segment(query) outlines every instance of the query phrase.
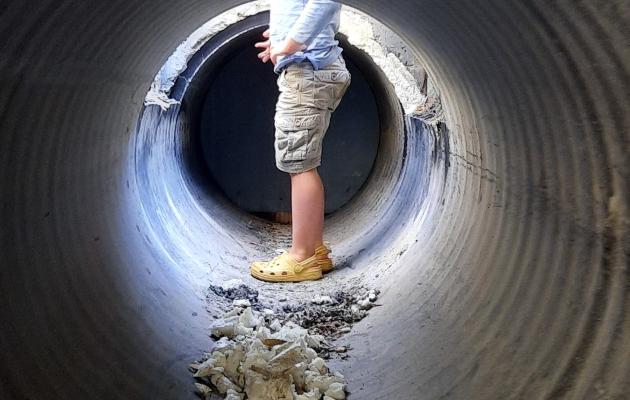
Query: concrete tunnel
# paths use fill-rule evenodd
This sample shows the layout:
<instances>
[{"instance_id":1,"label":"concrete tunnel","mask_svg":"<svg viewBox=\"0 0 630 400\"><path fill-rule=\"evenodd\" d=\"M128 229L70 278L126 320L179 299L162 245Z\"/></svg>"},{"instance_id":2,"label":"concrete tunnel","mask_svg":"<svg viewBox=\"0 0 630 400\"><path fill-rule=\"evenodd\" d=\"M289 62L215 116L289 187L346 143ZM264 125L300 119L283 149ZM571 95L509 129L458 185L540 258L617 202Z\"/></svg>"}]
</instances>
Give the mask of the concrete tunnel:
<instances>
[{"instance_id":1,"label":"concrete tunnel","mask_svg":"<svg viewBox=\"0 0 630 400\"><path fill-rule=\"evenodd\" d=\"M437 128L407 121L382 78L360 54L348 55L369 95L346 99L338 135L371 132L371 145L355 149L364 162L362 179L327 217L327 236L341 267L319 283L297 285L291 290L308 294L319 287L368 283L382 290L380 304L344 338L352 347L348 361L337 365L347 378L351 399L630 399L629 171L630 91L630 4L627 0L483 1L344 1L382 22L407 42L439 88L445 119ZM285 291L287 286L267 286L247 277L248 261L261 256L278 235L287 240L287 227L252 215L230 198L206 167L198 132L207 89L183 79L185 114L142 107L144 98L157 71L181 41L204 22L240 3L236 1L4 1L0 6L0 180L1 188L0 271L0 399L195 399L188 364L210 345L207 330L209 319L204 294L208 284L238 277L266 291ZM260 32L262 21L251 18L242 31ZM226 49L250 45L235 38ZM211 62L200 77L218 71ZM272 98L264 97L260 107L272 107Z\"/></svg>"}]
</instances>

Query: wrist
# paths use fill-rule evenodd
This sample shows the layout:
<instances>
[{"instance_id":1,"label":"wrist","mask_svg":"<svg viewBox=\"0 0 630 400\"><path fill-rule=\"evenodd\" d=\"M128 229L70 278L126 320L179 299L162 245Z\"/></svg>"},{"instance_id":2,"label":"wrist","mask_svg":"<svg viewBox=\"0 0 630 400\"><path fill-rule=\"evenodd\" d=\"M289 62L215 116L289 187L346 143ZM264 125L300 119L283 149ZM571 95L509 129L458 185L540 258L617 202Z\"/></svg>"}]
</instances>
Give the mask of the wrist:
<instances>
[{"instance_id":1,"label":"wrist","mask_svg":"<svg viewBox=\"0 0 630 400\"><path fill-rule=\"evenodd\" d=\"M289 55L294 53L298 51L304 50L306 47L303 43L298 42L289 37L287 37L285 41L282 49L282 53L286 55Z\"/></svg>"}]
</instances>

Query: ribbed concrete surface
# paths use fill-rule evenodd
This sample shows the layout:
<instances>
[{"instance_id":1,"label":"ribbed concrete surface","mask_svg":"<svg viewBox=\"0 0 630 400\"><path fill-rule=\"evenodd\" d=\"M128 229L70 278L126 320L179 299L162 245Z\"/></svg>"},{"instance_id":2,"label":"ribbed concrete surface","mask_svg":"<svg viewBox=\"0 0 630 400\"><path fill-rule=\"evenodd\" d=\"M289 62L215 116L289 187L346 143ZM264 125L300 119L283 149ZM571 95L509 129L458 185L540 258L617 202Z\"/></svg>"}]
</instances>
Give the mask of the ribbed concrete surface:
<instances>
[{"instance_id":1,"label":"ribbed concrete surface","mask_svg":"<svg viewBox=\"0 0 630 400\"><path fill-rule=\"evenodd\" d=\"M328 235L340 239L338 253L352 261L335 279L351 277L383 287L382 304L352 332L352 363L342 365L355 399L624 399L630 397L630 296L628 272L630 81L630 3L626 1L502 1L469 2L441 1L349 1L389 25L414 47L441 90L447 121L439 136L423 129L408 137L404 164L394 151L383 152L380 174L354 204L331 217ZM145 93L161 63L188 33L237 1L5 1L0 6L0 227L0 319L0 399L193 398L186 363L207 346L202 293L209 280L242 275L247 265L240 257L260 254L260 248L246 244L251 234L244 216L219 204L184 196L191 180L167 136L139 142L135 129ZM352 238L369 238L373 231L369 249L361 253Z\"/></svg>"}]
</instances>

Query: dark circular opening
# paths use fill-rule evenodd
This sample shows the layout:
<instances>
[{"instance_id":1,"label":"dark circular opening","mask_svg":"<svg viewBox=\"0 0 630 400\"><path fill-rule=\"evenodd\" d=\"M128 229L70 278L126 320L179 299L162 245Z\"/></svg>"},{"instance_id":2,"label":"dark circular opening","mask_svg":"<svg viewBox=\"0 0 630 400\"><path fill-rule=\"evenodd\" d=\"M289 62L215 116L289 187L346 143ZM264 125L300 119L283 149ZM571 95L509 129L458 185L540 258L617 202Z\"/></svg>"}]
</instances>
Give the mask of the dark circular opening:
<instances>
[{"instance_id":1,"label":"dark circular opening","mask_svg":"<svg viewBox=\"0 0 630 400\"><path fill-rule=\"evenodd\" d=\"M199 112L192 126L196 126L203 158L208 174L218 190L241 210L258 215L271 216L279 212L290 211L290 183L288 175L276 169L274 153L274 125L273 120L278 92L276 81L277 77L270 63L264 64L256 57L258 50L252 45L261 39L264 25L243 32L228 40L222 51L212 55L194 78L200 89L195 101L199 102ZM340 40L348 67L352 75L352 83L340 105L333 115L324 143L320 172L326 189L326 213L332 213L348 203L364 185L373 168L378 150L381 127L377 103L370 83L358 65L366 60L355 61L361 55L340 35Z\"/></svg>"},{"instance_id":2,"label":"dark circular opening","mask_svg":"<svg viewBox=\"0 0 630 400\"><path fill-rule=\"evenodd\" d=\"M136 155L142 167L138 168L145 208L157 213L157 221L162 213L175 211L181 216L185 208L202 213L201 226L212 215L218 214L225 225L235 224L254 231L267 229L269 222L289 222L290 180L286 174L276 170L273 143L273 116L278 93L272 67L259 62L254 45L268 24L268 13L260 13L233 24L216 34L194 54L176 80L169 96L182 104L162 110L156 106L145 108L138 123L139 149L153 148L156 141L164 141L166 154L157 154L155 150ZM396 195L405 165L422 162L413 175L420 192L414 202L423 202L426 194L426 145L416 148L408 144L409 135L424 140L429 138L408 118L404 118L401 104L389 79L368 54L349 44L346 37L339 35L346 61L353 75L352 84L334 115L325 142L323 166L320 170L327 193L327 238L348 238L348 229L362 241L379 240L381 229L390 229L379 222L385 213L395 213L397 218L403 218L404 210L395 211ZM169 237L176 231L156 223L155 228ZM185 227L186 233L192 230L189 221ZM162 210L162 200L166 202L168 210ZM260 91L264 96L252 94L254 90ZM267 238L255 238L263 244ZM162 174L147 173L157 170Z\"/></svg>"}]
</instances>

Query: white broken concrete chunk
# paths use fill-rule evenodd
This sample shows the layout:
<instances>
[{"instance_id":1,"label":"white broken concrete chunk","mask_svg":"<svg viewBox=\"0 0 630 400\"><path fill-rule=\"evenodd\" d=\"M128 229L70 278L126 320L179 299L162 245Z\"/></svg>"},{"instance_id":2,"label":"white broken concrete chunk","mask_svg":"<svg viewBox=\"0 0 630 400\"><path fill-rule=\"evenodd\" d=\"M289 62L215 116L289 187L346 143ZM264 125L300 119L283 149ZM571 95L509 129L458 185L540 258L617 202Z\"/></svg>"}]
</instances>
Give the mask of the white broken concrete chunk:
<instances>
[{"instance_id":1,"label":"white broken concrete chunk","mask_svg":"<svg viewBox=\"0 0 630 400\"><path fill-rule=\"evenodd\" d=\"M226 394L225 400L242 400L244 399L244 395L241 393L239 393L231 389L229 389Z\"/></svg>"},{"instance_id":2,"label":"white broken concrete chunk","mask_svg":"<svg viewBox=\"0 0 630 400\"><path fill-rule=\"evenodd\" d=\"M217 359L211 357L199 366L198 371L193 375L196 377L204 377L209 376L215 374L221 373L224 371L224 367L216 366Z\"/></svg>"},{"instance_id":3,"label":"white broken concrete chunk","mask_svg":"<svg viewBox=\"0 0 630 400\"><path fill-rule=\"evenodd\" d=\"M237 299L233 301L233 306L235 307L239 307L244 308L251 307L251 304L249 300L247 299Z\"/></svg>"},{"instance_id":4,"label":"white broken concrete chunk","mask_svg":"<svg viewBox=\"0 0 630 400\"><path fill-rule=\"evenodd\" d=\"M313 371L318 372L323 375L328 373L328 369L323 359L319 357L317 357L313 359L309 365L309 370Z\"/></svg>"},{"instance_id":5,"label":"white broken concrete chunk","mask_svg":"<svg viewBox=\"0 0 630 400\"><path fill-rule=\"evenodd\" d=\"M305 352L306 357L309 362L313 360L313 359L317 357L317 352L313 349L309 347L309 348L306 349Z\"/></svg>"},{"instance_id":6,"label":"white broken concrete chunk","mask_svg":"<svg viewBox=\"0 0 630 400\"><path fill-rule=\"evenodd\" d=\"M220 374L215 374L217 375L212 375L211 380L212 383L217 389L221 394L226 394L228 390L233 389L231 390L237 391L241 389L237 386L226 377Z\"/></svg>"},{"instance_id":7,"label":"white broken concrete chunk","mask_svg":"<svg viewBox=\"0 0 630 400\"><path fill-rule=\"evenodd\" d=\"M229 338L234 336L235 329L238 323L238 316L233 316L223 319L218 319L212 322L210 329L213 336L218 337L222 337L224 336Z\"/></svg>"},{"instance_id":8,"label":"white broken concrete chunk","mask_svg":"<svg viewBox=\"0 0 630 400\"><path fill-rule=\"evenodd\" d=\"M351 309L353 313L358 314L359 310L367 310L371 309L374 305L373 303L377 300L379 292L372 289L362 298L357 299L357 304L352 306Z\"/></svg>"},{"instance_id":9,"label":"white broken concrete chunk","mask_svg":"<svg viewBox=\"0 0 630 400\"><path fill-rule=\"evenodd\" d=\"M318 389L314 389L316 390L312 391L301 394L294 393L295 399L296 400L319 400L321 399L321 395Z\"/></svg>"},{"instance_id":10,"label":"white broken concrete chunk","mask_svg":"<svg viewBox=\"0 0 630 400\"><path fill-rule=\"evenodd\" d=\"M345 389L343 384L338 382L332 382L324 394L336 400L341 400L345 399Z\"/></svg>"},{"instance_id":11,"label":"white broken concrete chunk","mask_svg":"<svg viewBox=\"0 0 630 400\"><path fill-rule=\"evenodd\" d=\"M209 396L212 392L211 388L203 384L195 382L196 391L205 398L205 397Z\"/></svg>"},{"instance_id":12,"label":"white broken concrete chunk","mask_svg":"<svg viewBox=\"0 0 630 400\"><path fill-rule=\"evenodd\" d=\"M308 331L292 322L289 321L283 326L281 328L278 332L274 333L271 337L275 339L279 339L287 341L295 341L308 336Z\"/></svg>"},{"instance_id":13,"label":"white broken concrete chunk","mask_svg":"<svg viewBox=\"0 0 630 400\"><path fill-rule=\"evenodd\" d=\"M219 351L228 347L230 347L234 344L226 337L221 337L219 340L214 343L214 351Z\"/></svg>"},{"instance_id":14,"label":"white broken concrete chunk","mask_svg":"<svg viewBox=\"0 0 630 400\"><path fill-rule=\"evenodd\" d=\"M244 309L239 307L236 307L231 310L225 313L223 316L224 319L236 316L240 316Z\"/></svg>"},{"instance_id":15,"label":"white broken concrete chunk","mask_svg":"<svg viewBox=\"0 0 630 400\"><path fill-rule=\"evenodd\" d=\"M240 279L232 279L221 283L220 285L222 289L227 291L227 290L236 288L242 285L244 285L244 282Z\"/></svg>"},{"instance_id":16,"label":"white broken concrete chunk","mask_svg":"<svg viewBox=\"0 0 630 400\"><path fill-rule=\"evenodd\" d=\"M361 309L364 309L371 308L372 304L372 302L368 299L370 298L366 298L359 301L358 304Z\"/></svg>"},{"instance_id":17,"label":"white broken concrete chunk","mask_svg":"<svg viewBox=\"0 0 630 400\"><path fill-rule=\"evenodd\" d=\"M239 316L231 316L224 319L218 319L213 322L211 326L211 334L216 337L224 337L232 338L239 335L244 335L246 336L253 333L253 329L250 328L241 324Z\"/></svg>"},{"instance_id":18,"label":"white broken concrete chunk","mask_svg":"<svg viewBox=\"0 0 630 400\"><path fill-rule=\"evenodd\" d=\"M244 327L249 329L250 328L254 328L260 325L260 321L258 317L254 315L252 310L250 309L252 308L246 308L242 313L239 318L239 323Z\"/></svg>"},{"instance_id":19,"label":"white broken concrete chunk","mask_svg":"<svg viewBox=\"0 0 630 400\"><path fill-rule=\"evenodd\" d=\"M240 374L239 369L240 366L245 357L245 350L243 344L239 343L240 344L236 344L232 350L227 352L225 365L224 370L224 375L229 378L233 382L238 383Z\"/></svg>"},{"instance_id":20,"label":"white broken concrete chunk","mask_svg":"<svg viewBox=\"0 0 630 400\"><path fill-rule=\"evenodd\" d=\"M317 296L311 300L312 303L317 304L328 304L333 303L333 301L331 297L329 296Z\"/></svg>"},{"instance_id":21,"label":"white broken concrete chunk","mask_svg":"<svg viewBox=\"0 0 630 400\"><path fill-rule=\"evenodd\" d=\"M320 349L321 347L322 343L324 343L325 339L322 335L307 335L305 338L307 342L308 346L313 347L311 348Z\"/></svg>"},{"instance_id":22,"label":"white broken concrete chunk","mask_svg":"<svg viewBox=\"0 0 630 400\"><path fill-rule=\"evenodd\" d=\"M276 319L270 324L269 328L273 331L276 332L280 330L282 326L281 325L279 320L277 319Z\"/></svg>"},{"instance_id":23,"label":"white broken concrete chunk","mask_svg":"<svg viewBox=\"0 0 630 400\"><path fill-rule=\"evenodd\" d=\"M261 374L254 372L249 372L246 377L247 381L245 391L248 400L293 400L293 388L289 380L283 377L277 378L266 378Z\"/></svg>"},{"instance_id":24,"label":"white broken concrete chunk","mask_svg":"<svg viewBox=\"0 0 630 400\"><path fill-rule=\"evenodd\" d=\"M258 326L256 333L256 337L260 339L260 340L264 340L270 338L272 334L268 327L263 326L259 327Z\"/></svg>"},{"instance_id":25,"label":"white broken concrete chunk","mask_svg":"<svg viewBox=\"0 0 630 400\"><path fill-rule=\"evenodd\" d=\"M324 394L334 400L345 399L345 380L340 373L331 374L325 361L314 351L325 341L322 336L310 335L307 330L290 321L283 322L276 318L270 323L271 318L265 319L264 314L255 310L244 301L236 300L222 318L215 320L210 329L214 337L219 338L213 351L206 360L201 363L191 364L191 368L196 371L194 376L199 379L197 390L200 394L214 391L224 395L226 400L321 400ZM271 333L270 326L273 326L275 333Z\"/></svg>"},{"instance_id":26,"label":"white broken concrete chunk","mask_svg":"<svg viewBox=\"0 0 630 400\"><path fill-rule=\"evenodd\" d=\"M304 361L305 359L302 348L298 343L288 343L280 347L290 345L282 350L268 362L268 369L273 373L278 373L286 371Z\"/></svg>"}]
</instances>

